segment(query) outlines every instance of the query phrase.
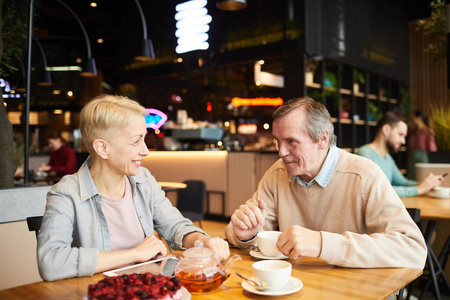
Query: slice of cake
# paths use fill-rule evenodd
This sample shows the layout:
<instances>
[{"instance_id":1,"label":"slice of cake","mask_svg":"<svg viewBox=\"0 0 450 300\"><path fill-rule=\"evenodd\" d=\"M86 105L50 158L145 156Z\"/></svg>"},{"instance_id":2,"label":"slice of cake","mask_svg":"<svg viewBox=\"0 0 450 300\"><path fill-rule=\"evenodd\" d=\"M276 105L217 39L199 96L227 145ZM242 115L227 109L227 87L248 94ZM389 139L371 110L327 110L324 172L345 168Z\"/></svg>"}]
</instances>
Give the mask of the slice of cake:
<instances>
[{"instance_id":1,"label":"slice of cake","mask_svg":"<svg viewBox=\"0 0 450 300\"><path fill-rule=\"evenodd\" d=\"M88 299L91 300L116 299L138 299L177 300L181 299L182 292L181 289L182 285L178 278L161 275L156 275L149 273L142 274L133 274L110 277L100 280L98 283L89 285L88 292Z\"/></svg>"}]
</instances>

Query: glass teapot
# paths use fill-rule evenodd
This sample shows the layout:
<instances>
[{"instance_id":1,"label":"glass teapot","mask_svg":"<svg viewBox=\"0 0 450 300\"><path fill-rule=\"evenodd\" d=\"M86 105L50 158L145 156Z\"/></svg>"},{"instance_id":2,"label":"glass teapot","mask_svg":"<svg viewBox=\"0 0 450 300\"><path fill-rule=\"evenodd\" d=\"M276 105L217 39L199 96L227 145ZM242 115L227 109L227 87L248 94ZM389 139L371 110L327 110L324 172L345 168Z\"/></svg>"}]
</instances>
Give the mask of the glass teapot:
<instances>
[{"instance_id":1,"label":"glass teapot","mask_svg":"<svg viewBox=\"0 0 450 300\"><path fill-rule=\"evenodd\" d=\"M214 259L213 255L213 251L206 247L203 247L203 242L196 240L194 248L187 249L183 254L184 258L182 258L176 267L175 276L180 279L183 286L191 293L204 293L213 291L219 288L222 283L230 276L233 263L237 260L243 259L238 255L229 258L225 265Z\"/></svg>"}]
</instances>

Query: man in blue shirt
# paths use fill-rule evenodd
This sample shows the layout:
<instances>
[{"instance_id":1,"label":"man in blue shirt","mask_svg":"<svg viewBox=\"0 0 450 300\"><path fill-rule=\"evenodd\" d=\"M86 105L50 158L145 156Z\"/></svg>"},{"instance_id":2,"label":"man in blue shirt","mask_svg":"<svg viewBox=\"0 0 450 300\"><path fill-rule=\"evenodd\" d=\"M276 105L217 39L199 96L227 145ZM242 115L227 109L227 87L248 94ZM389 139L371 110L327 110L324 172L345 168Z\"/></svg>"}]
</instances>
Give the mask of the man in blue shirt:
<instances>
[{"instance_id":1,"label":"man in blue shirt","mask_svg":"<svg viewBox=\"0 0 450 300\"><path fill-rule=\"evenodd\" d=\"M389 153L397 153L402 145L405 144L405 140L407 133L407 124L405 119L400 115L394 112L387 112L382 119L378 122L377 126L375 139L370 143L359 148L356 154L366 157L370 159L379 165L388 178L397 194L401 197L406 197L419 195L427 192L440 185L443 179L442 175L434 175L431 173L420 182L408 179L401 173L392 157Z\"/></svg>"}]
</instances>

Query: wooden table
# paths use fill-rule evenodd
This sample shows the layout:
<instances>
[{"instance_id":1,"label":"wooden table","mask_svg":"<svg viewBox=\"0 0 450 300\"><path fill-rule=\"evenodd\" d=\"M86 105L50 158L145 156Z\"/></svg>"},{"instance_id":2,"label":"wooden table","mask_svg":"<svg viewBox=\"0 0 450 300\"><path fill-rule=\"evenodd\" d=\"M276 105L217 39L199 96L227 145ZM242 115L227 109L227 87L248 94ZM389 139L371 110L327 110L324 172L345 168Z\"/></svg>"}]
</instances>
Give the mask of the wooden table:
<instances>
[{"instance_id":1,"label":"wooden table","mask_svg":"<svg viewBox=\"0 0 450 300\"><path fill-rule=\"evenodd\" d=\"M450 198L440 199L442 198L435 198L428 196L422 195L424 196L405 197L401 198L406 208L421 208L421 218L425 219L438 220L450 220Z\"/></svg>"},{"instance_id":2,"label":"wooden table","mask_svg":"<svg viewBox=\"0 0 450 300\"><path fill-rule=\"evenodd\" d=\"M179 189L183 189L187 187L188 186L184 183L174 182L162 182L158 181L158 184L160 184L163 190L167 192L170 191L175 191Z\"/></svg>"},{"instance_id":3,"label":"wooden table","mask_svg":"<svg viewBox=\"0 0 450 300\"><path fill-rule=\"evenodd\" d=\"M424 232L424 237L427 244L428 252L427 261L430 271L431 278L428 281L422 293L421 298L426 292L430 284L432 283L434 288L437 299L439 300L440 298L439 286L436 278L440 275L449 290L450 288L449 282L443 269L430 244L431 238L439 220L450 220L450 198L435 198L424 195L423 196L407 197L401 198L406 208L418 208L421 210L420 214L421 220L427 220L428 222L426 229ZM445 249L441 250L445 252Z\"/></svg>"},{"instance_id":4,"label":"wooden table","mask_svg":"<svg viewBox=\"0 0 450 300\"><path fill-rule=\"evenodd\" d=\"M297 260L289 260L293 265L292 275L302 281L305 286L299 291L289 295L273 297L273 299L372 299L384 299L393 294L418 277L422 274L422 270L402 268L368 269L359 269L343 268L329 265L319 259L304 258ZM0 291L0 299L82 299L87 295L88 285L96 282L105 277L101 274L90 277L69 279L53 282L40 282ZM241 286L242 279L233 273L238 272L245 276L252 277L251 264L257 260L248 255L249 249L231 249L232 255L237 253L242 257L243 261L238 261L234 264L232 274L217 291L206 294L193 294L191 299L270 299L266 296L256 295L246 291ZM174 252L180 256L180 251Z\"/></svg>"}]
</instances>

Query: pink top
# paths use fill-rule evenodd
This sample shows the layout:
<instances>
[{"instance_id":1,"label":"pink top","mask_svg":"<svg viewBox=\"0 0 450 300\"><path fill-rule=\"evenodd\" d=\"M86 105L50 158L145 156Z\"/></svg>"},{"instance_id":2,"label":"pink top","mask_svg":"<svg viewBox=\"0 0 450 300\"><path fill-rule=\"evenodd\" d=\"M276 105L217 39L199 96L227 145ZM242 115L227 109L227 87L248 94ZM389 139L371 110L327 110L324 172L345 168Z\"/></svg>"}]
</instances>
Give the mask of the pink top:
<instances>
[{"instance_id":1,"label":"pink top","mask_svg":"<svg viewBox=\"0 0 450 300\"><path fill-rule=\"evenodd\" d=\"M434 133L433 129L427 130L429 129L417 129L413 131L411 131L409 138L409 150L421 150L429 152L436 152L437 150L437 146L435 140Z\"/></svg>"},{"instance_id":2,"label":"pink top","mask_svg":"<svg viewBox=\"0 0 450 300\"><path fill-rule=\"evenodd\" d=\"M135 248L145 237L144 231L137 215L132 196L132 188L128 178L125 175L126 183L126 189L124 197L121 199L111 199L103 196L101 207L106 218L109 229L111 246L111 250L121 250Z\"/></svg>"}]
</instances>

